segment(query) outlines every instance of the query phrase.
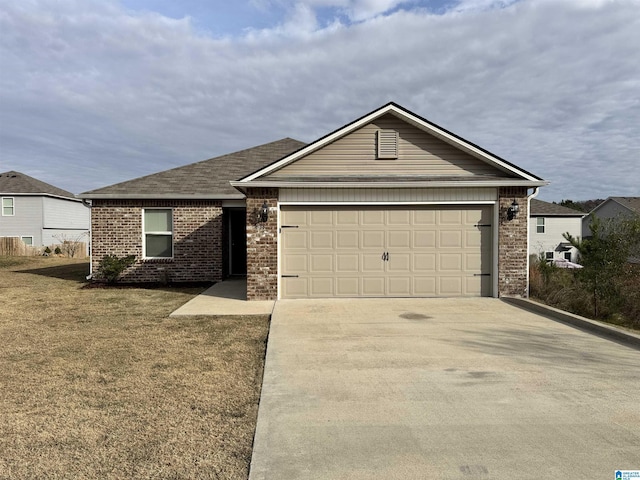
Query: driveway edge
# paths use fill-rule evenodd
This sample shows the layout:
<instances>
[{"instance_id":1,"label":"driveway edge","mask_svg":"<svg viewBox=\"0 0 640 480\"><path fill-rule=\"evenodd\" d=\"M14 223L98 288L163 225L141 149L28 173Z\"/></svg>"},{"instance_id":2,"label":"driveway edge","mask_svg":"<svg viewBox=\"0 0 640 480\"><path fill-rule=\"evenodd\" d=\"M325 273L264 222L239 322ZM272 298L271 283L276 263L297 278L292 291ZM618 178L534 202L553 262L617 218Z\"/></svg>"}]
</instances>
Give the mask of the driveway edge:
<instances>
[{"instance_id":1,"label":"driveway edge","mask_svg":"<svg viewBox=\"0 0 640 480\"><path fill-rule=\"evenodd\" d=\"M515 297L501 297L501 300L517 307L543 315L555 320L572 325L576 327L622 343L640 350L640 335L631 332L615 326L583 317L528 299Z\"/></svg>"}]
</instances>

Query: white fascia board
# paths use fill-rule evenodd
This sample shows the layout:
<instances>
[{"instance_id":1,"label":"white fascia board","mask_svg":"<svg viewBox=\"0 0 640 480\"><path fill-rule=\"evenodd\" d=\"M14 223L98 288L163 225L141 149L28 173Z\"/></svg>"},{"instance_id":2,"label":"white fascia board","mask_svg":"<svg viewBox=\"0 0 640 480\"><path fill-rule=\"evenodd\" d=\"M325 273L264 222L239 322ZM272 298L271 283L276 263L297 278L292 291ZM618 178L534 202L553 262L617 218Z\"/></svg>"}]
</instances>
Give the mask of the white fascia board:
<instances>
[{"instance_id":1,"label":"white fascia board","mask_svg":"<svg viewBox=\"0 0 640 480\"><path fill-rule=\"evenodd\" d=\"M533 181L527 180L499 181L485 181L483 182L459 180L461 181L397 182L297 182L273 180L274 181L262 181L256 182L240 181L230 182L233 187L240 188L254 187L279 188L435 188L458 187L496 187L521 186L530 188L548 185L550 182L537 180Z\"/></svg>"},{"instance_id":2,"label":"white fascia board","mask_svg":"<svg viewBox=\"0 0 640 480\"><path fill-rule=\"evenodd\" d=\"M31 197L37 196L53 198L71 201L76 202L82 201L78 198L69 197L65 196L52 194L48 193L2 193L0 196L10 196L14 197L19 196L33 196Z\"/></svg>"}]
</instances>

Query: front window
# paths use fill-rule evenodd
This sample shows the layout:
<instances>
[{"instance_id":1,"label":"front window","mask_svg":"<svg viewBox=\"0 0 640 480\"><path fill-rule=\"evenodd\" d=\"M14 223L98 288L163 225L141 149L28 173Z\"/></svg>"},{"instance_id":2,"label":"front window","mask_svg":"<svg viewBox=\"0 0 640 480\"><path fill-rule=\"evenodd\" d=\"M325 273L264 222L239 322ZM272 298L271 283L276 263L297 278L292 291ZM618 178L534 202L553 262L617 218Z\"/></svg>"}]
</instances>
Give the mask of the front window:
<instances>
[{"instance_id":1,"label":"front window","mask_svg":"<svg viewBox=\"0 0 640 480\"><path fill-rule=\"evenodd\" d=\"M3 197L2 200L2 215L5 216L14 216L15 213L14 198L10 197Z\"/></svg>"},{"instance_id":2,"label":"front window","mask_svg":"<svg viewBox=\"0 0 640 480\"><path fill-rule=\"evenodd\" d=\"M545 218L543 217L537 217L536 233L542 234L545 233Z\"/></svg>"},{"instance_id":3,"label":"front window","mask_svg":"<svg viewBox=\"0 0 640 480\"><path fill-rule=\"evenodd\" d=\"M144 254L145 258L173 258L172 209L144 209Z\"/></svg>"},{"instance_id":4,"label":"front window","mask_svg":"<svg viewBox=\"0 0 640 480\"><path fill-rule=\"evenodd\" d=\"M554 260L554 253L552 251L549 251L545 252L545 259L548 261L550 261Z\"/></svg>"},{"instance_id":5,"label":"front window","mask_svg":"<svg viewBox=\"0 0 640 480\"><path fill-rule=\"evenodd\" d=\"M564 259L570 261L571 261L571 256L572 256L570 251L566 251L568 252L564 252Z\"/></svg>"}]
</instances>

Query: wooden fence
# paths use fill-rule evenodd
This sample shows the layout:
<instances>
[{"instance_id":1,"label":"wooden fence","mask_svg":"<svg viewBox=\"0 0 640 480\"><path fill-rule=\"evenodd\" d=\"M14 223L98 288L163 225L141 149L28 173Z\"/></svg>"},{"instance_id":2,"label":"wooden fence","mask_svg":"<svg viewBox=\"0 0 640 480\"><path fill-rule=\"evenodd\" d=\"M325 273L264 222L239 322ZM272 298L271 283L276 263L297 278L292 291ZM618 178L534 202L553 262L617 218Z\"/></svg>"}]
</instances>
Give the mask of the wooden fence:
<instances>
[{"instance_id":1,"label":"wooden fence","mask_svg":"<svg viewBox=\"0 0 640 480\"><path fill-rule=\"evenodd\" d=\"M46 247L36 247L27 245L18 237L0 237L0 255L9 256L33 256L46 255L45 251ZM64 256L76 258L87 258L87 245L83 242L65 241L61 244L49 246L50 251L49 255L55 255L56 248L60 248L60 254Z\"/></svg>"}]
</instances>

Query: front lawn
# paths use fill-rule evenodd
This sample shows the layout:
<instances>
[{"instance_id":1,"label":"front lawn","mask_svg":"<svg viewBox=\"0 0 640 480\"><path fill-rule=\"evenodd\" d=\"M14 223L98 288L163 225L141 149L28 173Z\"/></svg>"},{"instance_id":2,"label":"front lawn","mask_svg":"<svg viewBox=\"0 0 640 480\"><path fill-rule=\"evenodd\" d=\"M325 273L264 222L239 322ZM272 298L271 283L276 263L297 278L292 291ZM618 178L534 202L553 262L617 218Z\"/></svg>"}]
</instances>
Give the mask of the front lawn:
<instances>
[{"instance_id":1,"label":"front lawn","mask_svg":"<svg viewBox=\"0 0 640 480\"><path fill-rule=\"evenodd\" d=\"M200 292L203 288L84 288L89 266L85 261L44 257L18 258L0 257L0 479L54 478L182 478L247 479L256 417L268 324L268 318L167 317L174 310Z\"/></svg>"}]
</instances>

